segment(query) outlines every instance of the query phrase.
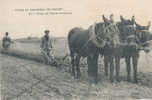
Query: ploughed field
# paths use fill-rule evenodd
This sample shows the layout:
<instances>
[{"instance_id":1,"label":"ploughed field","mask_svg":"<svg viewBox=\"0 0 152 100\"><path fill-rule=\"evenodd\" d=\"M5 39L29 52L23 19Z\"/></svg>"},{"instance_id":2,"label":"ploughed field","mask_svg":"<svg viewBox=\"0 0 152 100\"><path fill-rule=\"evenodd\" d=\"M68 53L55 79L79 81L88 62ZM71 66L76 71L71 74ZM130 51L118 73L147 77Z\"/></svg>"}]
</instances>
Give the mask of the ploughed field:
<instances>
[{"instance_id":1,"label":"ploughed field","mask_svg":"<svg viewBox=\"0 0 152 100\"><path fill-rule=\"evenodd\" d=\"M13 57L8 55L0 54L1 82L1 94L2 100L121 100L144 99L142 98L152 99L152 52L147 55L143 52L141 52L139 61L138 66L138 74L139 82L138 84L130 83L126 82L126 70L124 59L122 59L121 64L120 77L121 75L121 82L119 83L115 82L111 84L108 78L104 76L103 62L103 58L99 58L99 83L94 86L89 85L88 81L86 61L82 59L81 69L82 75L81 79L77 80L73 78L69 72L70 65L68 59L65 60L61 66L57 68L55 67L31 60L18 58L19 57ZM17 51L23 52L23 55L29 53L30 54L40 54L39 42L26 42L28 41L20 42L16 41L11 48L13 51ZM67 41L64 39L58 39L53 42L53 52L56 57L61 58L65 56L68 52Z\"/></svg>"}]
</instances>

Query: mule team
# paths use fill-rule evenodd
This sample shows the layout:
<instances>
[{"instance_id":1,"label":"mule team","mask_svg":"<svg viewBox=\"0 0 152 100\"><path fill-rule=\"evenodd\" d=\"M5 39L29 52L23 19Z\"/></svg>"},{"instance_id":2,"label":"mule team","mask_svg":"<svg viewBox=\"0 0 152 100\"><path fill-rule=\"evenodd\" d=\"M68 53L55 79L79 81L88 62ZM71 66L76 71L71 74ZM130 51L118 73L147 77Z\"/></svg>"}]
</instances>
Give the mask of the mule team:
<instances>
[{"instance_id":1,"label":"mule team","mask_svg":"<svg viewBox=\"0 0 152 100\"><path fill-rule=\"evenodd\" d=\"M148 52L150 50L149 45L151 39L152 41L152 35L149 30L150 26L150 22L147 26L142 26L136 23L134 15L131 19L126 19L122 16L120 16L120 22L115 23L113 20L113 15L110 16L110 20L108 19L103 15L103 22L97 23L91 26L86 30L85 30L81 28L73 28L69 33L68 38L68 42L71 56L72 60L71 59L72 69L72 75L76 78L80 78L81 74L79 64L81 56L82 57L87 57L88 70L88 74L90 79L90 81L97 83L98 81L98 60L99 54L103 55L104 57L104 65L105 75L108 76L109 72L108 70L110 70L110 81L113 82L114 80L114 67L116 70L116 81L120 81L119 75L120 67L120 60L121 58L125 58L127 73L127 81L131 81L130 75L131 59L132 57L134 76L134 82L136 83L138 82L137 75L137 67L139 56L140 49L141 50L145 50L143 51Z\"/></svg>"},{"instance_id":2,"label":"mule team","mask_svg":"<svg viewBox=\"0 0 152 100\"><path fill-rule=\"evenodd\" d=\"M134 73L134 82L136 83L138 82L137 75L137 67L139 56L139 50L143 50L147 52L149 51L149 41L152 40L152 35L149 30L151 22L146 26L142 26L137 23L134 16L133 15L131 19L126 19L121 16L120 17L120 22L114 22L114 17L111 13L110 18L110 20L103 15L102 18L103 18L103 22L96 23L92 25L86 30L76 27L70 30L68 36L68 43L70 51L71 61L72 66L71 70L72 74L75 78L80 78L81 74L80 67L79 68L80 59L83 57L87 57L88 70L89 80L94 83L98 83L98 59L99 55L103 55L104 57L104 65L105 75L108 76L109 69L110 71L110 81L113 82L114 80L114 67L116 70L116 81L120 81L119 75L120 67L120 60L121 58L125 58L127 73L127 81L131 81L130 75L130 71L131 67L130 62L131 58L132 58ZM52 47L52 43L50 42L49 31L50 30L46 30L44 35L40 46L43 54L45 55L45 60L47 64L49 64L50 58L50 52ZM10 45L11 40L7 32L6 35L3 39L3 48L8 49Z\"/></svg>"}]
</instances>

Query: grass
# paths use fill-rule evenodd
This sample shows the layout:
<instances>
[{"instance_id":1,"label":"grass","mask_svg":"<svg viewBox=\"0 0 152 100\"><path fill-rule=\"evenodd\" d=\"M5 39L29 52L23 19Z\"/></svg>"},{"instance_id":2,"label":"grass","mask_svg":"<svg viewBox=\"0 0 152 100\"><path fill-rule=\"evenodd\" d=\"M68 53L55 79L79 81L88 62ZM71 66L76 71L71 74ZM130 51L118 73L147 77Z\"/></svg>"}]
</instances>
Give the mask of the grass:
<instances>
[{"instance_id":1,"label":"grass","mask_svg":"<svg viewBox=\"0 0 152 100\"><path fill-rule=\"evenodd\" d=\"M151 93L152 95L152 87L151 87L146 84L144 84L146 85L129 83L124 80L125 75L123 74L124 72L123 67L125 66L121 66L121 75L123 80L119 83L117 83L111 84L108 79L104 76L103 69L99 70L99 83L95 86L93 87L88 84L87 79L88 78L87 73L87 68L81 68L82 76L80 80L74 80L69 73L66 72L62 69L58 69L28 60L20 59L18 59L14 57L4 55L0 55L0 60L2 65L0 70L2 74L1 75L2 81L1 79L2 93L2 99L7 100L19 100L17 99L26 100L79 100L125 100L146 99L150 99L152 98ZM151 80L152 75L149 74L148 71L144 70L145 66L141 69L145 71L143 73L139 73L140 75L139 77L146 83L151 84L152 82L152 78ZM103 68L103 66L99 66L101 67ZM150 73L150 69L149 67L149 71Z\"/></svg>"}]
</instances>

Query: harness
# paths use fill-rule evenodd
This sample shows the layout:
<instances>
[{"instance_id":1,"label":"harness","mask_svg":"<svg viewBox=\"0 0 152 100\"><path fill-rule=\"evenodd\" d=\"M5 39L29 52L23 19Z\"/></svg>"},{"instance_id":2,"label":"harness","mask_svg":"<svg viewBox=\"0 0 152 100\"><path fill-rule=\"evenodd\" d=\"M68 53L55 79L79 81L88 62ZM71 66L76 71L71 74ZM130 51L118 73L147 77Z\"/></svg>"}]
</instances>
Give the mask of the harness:
<instances>
[{"instance_id":1,"label":"harness","mask_svg":"<svg viewBox=\"0 0 152 100\"><path fill-rule=\"evenodd\" d=\"M129 38L132 39L130 38L135 39L135 43L138 45L137 49L140 50L144 50L144 47L143 46L152 41L152 40L147 41L142 43L140 39L139 40L138 32L143 32L141 31L146 32L148 32L148 30L137 30L135 27L135 34L134 34L127 36L126 40L127 39L128 41ZM125 27L133 27L133 25L128 25ZM142 37L141 35L140 37Z\"/></svg>"},{"instance_id":2,"label":"harness","mask_svg":"<svg viewBox=\"0 0 152 100\"><path fill-rule=\"evenodd\" d=\"M152 40L147 40L149 41L146 41L142 43L139 44L142 46L143 46L151 42L152 42ZM139 30L139 33L140 31L142 35L145 34L141 32L150 32L147 30ZM144 36L139 36L142 37ZM137 33L135 34L137 35ZM138 32L138 31L137 30L137 32ZM137 37L138 36L136 36L136 37Z\"/></svg>"},{"instance_id":3,"label":"harness","mask_svg":"<svg viewBox=\"0 0 152 100\"><path fill-rule=\"evenodd\" d=\"M80 48L79 52L81 52L82 49L87 46L89 42L93 39L93 36L91 36L84 45ZM96 24L96 22L94 25L90 27L92 31L93 30L94 32ZM90 30L89 33L90 35ZM91 31L91 33L92 33L92 32ZM96 39L96 38L95 37L95 39Z\"/></svg>"},{"instance_id":4,"label":"harness","mask_svg":"<svg viewBox=\"0 0 152 100\"><path fill-rule=\"evenodd\" d=\"M104 47L107 41L108 40L103 39L97 36L101 35L99 34L95 34L95 32L96 22L94 25L90 27L91 29L91 33L89 30L89 34L92 35L90 37L84 45L80 48L79 52L81 52L82 49L87 46L90 41L92 41L97 47ZM105 34L109 31L107 31L110 27L115 26L116 29L119 33L118 27L117 29L116 24L111 24L106 27L102 26L104 27L103 30L104 28L103 33L104 34ZM97 41L99 41L99 40L103 42L102 44L104 45L98 46L96 45L98 45ZM114 33L116 32L112 32L110 33Z\"/></svg>"}]
</instances>

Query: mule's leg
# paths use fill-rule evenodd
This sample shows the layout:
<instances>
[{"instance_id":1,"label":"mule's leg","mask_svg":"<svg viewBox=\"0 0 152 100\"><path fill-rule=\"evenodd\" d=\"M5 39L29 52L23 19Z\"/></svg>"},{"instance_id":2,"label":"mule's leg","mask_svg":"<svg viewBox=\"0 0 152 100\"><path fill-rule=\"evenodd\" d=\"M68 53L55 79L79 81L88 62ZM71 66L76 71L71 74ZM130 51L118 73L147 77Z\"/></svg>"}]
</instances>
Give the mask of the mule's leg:
<instances>
[{"instance_id":1,"label":"mule's leg","mask_svg":"<svg viewBox=\"0 0 152 100\"><path fill-rule=\"evenodd\" d=\"M76 68L77 74L77 78L80 78L81 75L79 63L80 63L80 58L81 58L78 54L76 57Z\"/></svg>"},{"instance_id":2,"label":"mule's leg","mask_svg":"<svg viewBox=\"0 0 152 100\"><path fill-rule=\"evenodd\" d=\"M95 54L91 55L87 57L88 69L88 73L89 81L92 83L93 82L97 83L98 73L98 62L97 64L98 60L98 54Z\"/></svg>"},{"instance_id":3,"label":"mule's leg","mask_svg":"<svg viewBox=\"0 0 152 100\"><path fill-rule=\"evenodd\" d=\"M114 61L113 56L109 56L110 66L110 81L113 82L114 78L113 79L114 67L114 63L113 59Z\"/></svg>"},{"instance_id":4,"label":"mule's leg","mask_svg":"<svg viewBox=\"0 0 152 100\"><path fill-rule=\"evenodd\" d=\"M120 57L115 57L116 70L116 79L119 83L120 79L119 77L120 69Z\"/></svg>"},{"instance_id":5,"label":"mule's leg","mask_svg":"<svg viewBox=\"0 0 152 100\"><path fill-rule=\"evenodd\" d=\"M88 77L89 83L93 84L91 83L93 83L93 79L92 72L91 73L93 64L92 61L92 55L89 55L87 58L88 70Z\"/></svg>"},{"instance_id":6,"label":"mule's leg","mask_svg":"<svg viewBox=\"0 0 152 100\"><path fill-rule=\"evenodd\" d=\"M128 81L132 80L130 78L130 69L131 71L130 66L130 57L126 57L125 59L126 63L127 73L127 81Z\"/></svg>"},{"instance_id":7,"label":"mule's leg","mask_svg":"<svg viewBox=\"0 0 152 100\"><path fill-rule=\"evenodd\" d=\"M105 75L108 76L108 58L105 54L104 56L104 67Z\"/></svg>"},{"instance_id":8,"label":"mule's leg","mask_svg":"<svg viewBox=\"0 0 152 100\"><path fill-rule=\"evenodd\" d=\"M75 60L73 52L71 55L71 59L72 69L72 74L75 78Z\"/></svg>"},{"instance_id":9,"label":"mule's leg","mask_svg":"<svg viewBox=\"0 0 152 100\"><path fill-rule=\"evenodd\" d=\"M134 82L137 83L138 83L137 74L137 70L138 58L139 57L135 56L133 58L133 64L134 76Z\"/></svg>"},{"instance_id":10,"label":"mule's leg","mask_svg":"<svg viewBox=\"0 0 152 100\"><path fill-rule=\"evenodd\" d=\"M96 85L98 82L98 59L99 55L97 54L95 54L93 58L94 60L94 64L93 62L94 66L92 67L95 67L94 77L94 81Z\"/></svg>"}]
</instances>

